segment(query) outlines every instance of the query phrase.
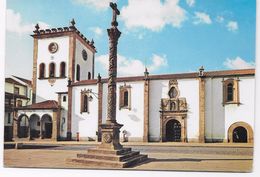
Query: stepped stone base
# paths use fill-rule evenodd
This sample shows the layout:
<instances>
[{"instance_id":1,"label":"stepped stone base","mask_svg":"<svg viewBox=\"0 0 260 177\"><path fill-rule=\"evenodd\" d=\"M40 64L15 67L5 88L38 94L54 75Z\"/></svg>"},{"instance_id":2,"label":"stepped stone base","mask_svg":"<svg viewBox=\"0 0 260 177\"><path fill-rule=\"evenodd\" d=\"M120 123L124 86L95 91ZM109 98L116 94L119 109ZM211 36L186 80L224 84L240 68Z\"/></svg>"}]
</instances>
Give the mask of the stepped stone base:
<instances>
[{"instance_id":1,"label":"stepped stone base","mask_svg":"<svg viewBox=\"0 0 260 177\"><path fill-rule=\"evenodd\" d=\"M148 159L147 155L143 155L138 152L139 151L132 151L131 148L124 148L116 150L110 149L112 150L108 149L97 148L95 149L89 149L87 153L83 154L77 154L77 158L73 159L69 159L70 162L85 164L87 165L85 166L111 168L125 168L133 166L143 162L147 161Z\"/></svg>"}]
</instances>

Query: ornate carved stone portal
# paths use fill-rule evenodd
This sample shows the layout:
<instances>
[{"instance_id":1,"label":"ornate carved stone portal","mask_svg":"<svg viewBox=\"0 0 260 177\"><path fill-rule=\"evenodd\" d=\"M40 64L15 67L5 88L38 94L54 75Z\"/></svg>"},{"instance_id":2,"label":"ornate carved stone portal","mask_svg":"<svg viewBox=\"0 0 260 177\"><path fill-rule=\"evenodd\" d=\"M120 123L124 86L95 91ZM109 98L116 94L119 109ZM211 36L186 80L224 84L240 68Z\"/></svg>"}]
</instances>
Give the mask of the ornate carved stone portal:
<instances>
[{"instance_id":1,"label":"ornate carved stone portal","mask_svg":"<svg viewBox=\"0 0 260 177\"><path fill-rule=\"evenodd\" d=\"M178 83L177 80L169 80L168 98L162 98L161 100L160 121L160 130L161 140L162 142L169 141L182 142L186 142L187 138L186 137L186 127L187 109L187 105L186 98L182 97L178 97L180 96L180 91L178 87Z\"/></svg>"},{"instance_id":2,"label":"ornate carved stone portal","mask_svg":"<svg viewBox=\"0 0 260 177\"><path fill-rule=\"evenodd\" d=\"M110 5L113 11L113 16L111 24L111 28L107 30L109 38L109 64L108 75L109 73L108 82L108 92L107 101L108 99L107 108L107 116L106 123L101 125L101 144L95 149L89 149L87 154L77 154L77 158L70 161L76 162L83 163L89 166L109 167L116 168L121 168L128 167L147 160L147 155L142 155L138 152L131 151L131 148L124 148L120 143L120 129L123 125L117 123L116 118L116 88L117 66L117 48L118 40L121 34L121 32L117 29L118 23L116 20L116 18L120 13L117 8L117 4L111 2Z\"/></svg>"}]
</instances>

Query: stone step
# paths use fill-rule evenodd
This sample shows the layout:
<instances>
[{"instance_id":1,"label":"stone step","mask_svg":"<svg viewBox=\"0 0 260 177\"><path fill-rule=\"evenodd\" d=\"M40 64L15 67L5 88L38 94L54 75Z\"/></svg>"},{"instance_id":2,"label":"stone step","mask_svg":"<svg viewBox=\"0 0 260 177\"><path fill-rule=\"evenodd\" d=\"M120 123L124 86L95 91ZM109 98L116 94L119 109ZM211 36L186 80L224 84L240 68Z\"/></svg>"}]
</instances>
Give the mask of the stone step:
<instances>
[{"instance_id":1,"label":"stone step","mask_svg":"<svg viewBox=\"0 0 260 177\"><path fill-rule=\"evenodd\" d=\"M85 164L90 167L101 167L118 168L125 168L130 167L136 164L146 161L148 159L147 156L148 155L142 155L138 154L138 155L133 156L126 159L122 162L123 161L114 161L98 159L82 158L70 159L70 162L75 162Z\"/></svg>"},{"instance_id":2,"label":"stone step","mask_svg":"<svg viewBox=\"0 0 260 177\"><path fill-rule=\"evenodd\" d=\"M127 152L121 155L112 154L108 154L96 153L98 152L94 153L88 153L90 152L83 154L77 154L77 158L86 158L95 159L106 160L119 161L123 161L123 160L133 156L139 155L139 152L135 151L127 151Z\"/></svg>"},{"instance_id":3,"label":"stone step","mask_svg":"<svg viewBox=\"0 0 260 177\"><path fill-rule=\"evenodd\" d=\"M96 148L94 149L88 149L89 154L90 153L97 154L111 154L118 155L122 155L132 150L130 149L132 148L125 148L118 150L112 150L106 149Z\"/></svg>"},{"instance_id":4,"label":"stone step","mask_svg":"<svg viewBox=\"0 0 260 177\"><path fill-rule=\"evenodd\" d=\"M127 168L135 165L138 164L142 163L148 160L148 156L147 155L139 154L139 155L132 157L129 158L124 160L125 163L123 163L123 168Z\"/></svg>"}]
</instances>

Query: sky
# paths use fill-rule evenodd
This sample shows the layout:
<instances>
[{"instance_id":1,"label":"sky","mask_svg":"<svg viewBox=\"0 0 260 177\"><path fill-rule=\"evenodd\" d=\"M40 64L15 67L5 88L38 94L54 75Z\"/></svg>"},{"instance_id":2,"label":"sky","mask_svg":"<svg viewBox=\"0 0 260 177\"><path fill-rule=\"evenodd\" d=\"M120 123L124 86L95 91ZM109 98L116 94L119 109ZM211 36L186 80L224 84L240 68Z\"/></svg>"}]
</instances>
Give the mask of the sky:
<instances>
[{"instance_id":1,"label":"sky","mask_svg":"<svg viewBox=\"0 0 260 177\"><path fill-rule=\"evenodd\" d=\"M119 29L122 33L118 45L118 76L131 76L142 75L146 66L151 74L164 74L190 72L198 71L198 68L203 65L206 71L217 70L255 68L255 52L256 4L255 0L152 0L112 0L116 2L121 13L118 17ZM11 75L17 75L31 80L32 74L33 39L30 35L34 29L34 25L38 22L42 29L69 26L70 19L74 18L76 22L76 26L89 40L93 39L97 50L95 61L95 76L100 72L102 77L107 77L108 57L108 38L106 29L110 27L110 23L112 18L112 12L109 6L109 0L8 0L6 14L6 76Z\"/></svg>"}]
</instances>

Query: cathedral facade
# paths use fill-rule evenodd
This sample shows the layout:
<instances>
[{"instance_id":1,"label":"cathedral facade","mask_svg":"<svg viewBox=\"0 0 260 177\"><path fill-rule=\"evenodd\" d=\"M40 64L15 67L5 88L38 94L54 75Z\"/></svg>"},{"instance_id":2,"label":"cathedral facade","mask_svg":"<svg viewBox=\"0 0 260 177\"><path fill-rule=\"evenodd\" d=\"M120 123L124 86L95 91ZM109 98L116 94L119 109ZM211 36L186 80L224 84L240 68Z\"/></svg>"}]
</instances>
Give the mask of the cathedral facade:
<instances>
[{"instance_id":1,"label":"cathedral facade","mask_svg":"<svg viewBox=\"0 0 260 177\"><path fill-rule=\"evenodd\" d=\"M206 71L201 67L198 72L160 75L150 75L147 68L142 76L117 78L117 107L116 114L118 123L123 124L120 134L122 141L161 142L224 142L234 143L238 142L253 143L255 70L253 69L238 70ZM100 125L105 122L107 113L107 95L108 89L107 85L108 79L100 76L95 77L95 55L96 51L93 40L89 41L75 26L73 19L69 27L46 29L40 29L37 24L32 36L34 41L33 56L32 104L17 108L13 128L13 140L26 139L51 139L55 141L62 140L95 141L101 141Z\"/></svg>"}]
</instances>

